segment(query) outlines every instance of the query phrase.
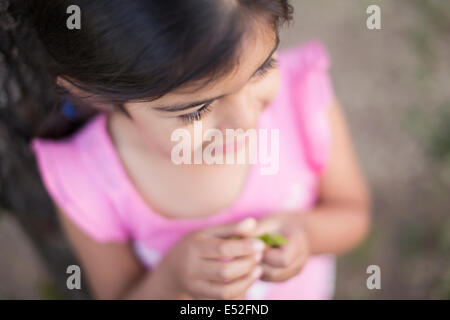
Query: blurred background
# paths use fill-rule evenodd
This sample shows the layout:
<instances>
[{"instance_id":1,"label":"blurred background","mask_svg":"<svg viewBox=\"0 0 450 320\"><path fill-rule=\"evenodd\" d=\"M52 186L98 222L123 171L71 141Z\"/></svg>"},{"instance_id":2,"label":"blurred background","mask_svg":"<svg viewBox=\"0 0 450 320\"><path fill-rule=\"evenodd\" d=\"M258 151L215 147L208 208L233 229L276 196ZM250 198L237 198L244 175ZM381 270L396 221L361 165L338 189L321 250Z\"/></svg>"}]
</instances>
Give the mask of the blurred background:
<instances>
[{"instance_id":1,"label":"blurred background","mask_svg":"<svg viewBox=\"0 0 450 320\"><path fill-rule=\"evenodd\" d=\"M331 70L336 93L345 111L360 160L371 188L374 201L374 223L370 236L359 248L338 258L335 299L450 299L450 0L398 0L394 1L358 0L290 0L295 8L295 22L282 33L282 49L312 39L321 40L329 51L332 63ZM66 298L65 293L60 292L45 262L12 214L8 214L0 209L0 299L51 299ZM367 7L373 3L381 7L381 30L370 30L366 27ZM366 267L377 264L381 270L381 290L369 290L366 285Z\"/></svg>"}]
</instances>

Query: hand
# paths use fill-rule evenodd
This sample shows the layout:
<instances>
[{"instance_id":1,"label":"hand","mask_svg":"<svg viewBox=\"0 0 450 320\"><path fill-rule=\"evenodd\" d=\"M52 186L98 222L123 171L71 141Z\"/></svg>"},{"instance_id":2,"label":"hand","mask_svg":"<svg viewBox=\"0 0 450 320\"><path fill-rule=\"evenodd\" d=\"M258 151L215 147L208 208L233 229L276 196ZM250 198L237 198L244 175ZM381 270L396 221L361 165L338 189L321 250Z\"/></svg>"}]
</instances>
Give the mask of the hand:
<instances>
[{"instance_id":1,"label":"hand","mask_svg":"<svg viewBox=\"0 0 450 320\"><path fill-rule=\"evenodd\" d=\"M170 274L180 295L187 299L191 298L198 299L244 299L247 290L262 273L262 267L257 265L261 260L265 245L261 240L248 237L256 229L256 220L251 218L240 222L216 226L189 233L176 244L161 262ZM231 236L243 237L239 240L226 239Z\"/></svg>"},{"instance_id":2,"label":"hand","mask_svg":"<svg viewBox=\"0 0 450 320\"><path fill-rule=\"evenodd\" d=\"M266 281L281 282L295 276L301 271L309 256L309 245L307 236L303 226L301 214L291 213L277 213L265 217L258 220L258 225L255 231L254 235L259 235L268 232L279 233L286 237L287 242L279 247L268 247L264 252L262 261L263 273L260 279Z\"/></svg>"}]
</instances>

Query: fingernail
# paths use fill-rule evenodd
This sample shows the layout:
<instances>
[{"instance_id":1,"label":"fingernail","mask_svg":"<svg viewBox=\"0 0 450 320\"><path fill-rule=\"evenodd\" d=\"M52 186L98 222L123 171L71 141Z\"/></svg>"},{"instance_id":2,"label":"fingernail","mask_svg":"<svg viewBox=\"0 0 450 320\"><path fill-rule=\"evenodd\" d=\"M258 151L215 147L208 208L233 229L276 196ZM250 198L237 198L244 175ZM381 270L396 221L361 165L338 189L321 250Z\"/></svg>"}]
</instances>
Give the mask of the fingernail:
<instances>
[{"instance_id":1,"label":"fingernail","mask_svg":"<svg viewBox=\"0 0 450 320\"><path fill-rule=\"evenodd\" d=\"M261 266L257 266L253 271L252 273L252 277L254 278L258 278L262 275L263 269Z\"/></svg>"},{"instance_id":2,"label":"fingernail","mask_svg":"<svg viewBox=\"0 0 450 320\"><path fill-rule=\"evenodd\" d=\"M262 241L258 240L257 241L253 243L253 249L258 252L263 251L265 249L265 245Z\"/></svg>"}]
</instances>

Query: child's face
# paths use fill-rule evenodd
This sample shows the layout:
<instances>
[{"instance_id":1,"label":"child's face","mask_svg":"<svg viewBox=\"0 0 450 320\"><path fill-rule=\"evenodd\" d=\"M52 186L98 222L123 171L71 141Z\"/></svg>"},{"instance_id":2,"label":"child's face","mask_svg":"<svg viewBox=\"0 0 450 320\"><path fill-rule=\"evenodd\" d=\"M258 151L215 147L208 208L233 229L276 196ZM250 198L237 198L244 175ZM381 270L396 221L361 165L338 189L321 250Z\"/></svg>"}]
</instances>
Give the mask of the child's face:
<instances>
[{"instance_id":1,"label":"child's face","mask_svg":"<svg viewBox=\"0 0 450 320\"><path fill-rule=\"evenodd\" d=\"M225 129L241 129L245 130L256 127L257 121L262 110L267 107L277 94L280 84L280 76L276 67L268 69L266 73L261 72L261 66L267 66L270 59L276 57L275 50L278 44L278 38L271 32L258 32L256 36L249 37L244 43L239 65L232 73L198 90L187 90L179 89L151 102L131 102L124 105L131 116L133 124L142 139L151 150L169 158L173 147L178 143L170 140L174 129L183 128L189 131L193 138L193 122L197 117L205 103L183 110L174 112L161 111L155 108L162 107L171 107L183 105L190 105L195 102L206 101L216 97L201 118L203 132L210 128L215 128L225 133ZM192 150L203 147L193 143ZM187 117L191 113L191 122ZM184 121L180 116L184 117Z\"/></svg>"}]
</instances>

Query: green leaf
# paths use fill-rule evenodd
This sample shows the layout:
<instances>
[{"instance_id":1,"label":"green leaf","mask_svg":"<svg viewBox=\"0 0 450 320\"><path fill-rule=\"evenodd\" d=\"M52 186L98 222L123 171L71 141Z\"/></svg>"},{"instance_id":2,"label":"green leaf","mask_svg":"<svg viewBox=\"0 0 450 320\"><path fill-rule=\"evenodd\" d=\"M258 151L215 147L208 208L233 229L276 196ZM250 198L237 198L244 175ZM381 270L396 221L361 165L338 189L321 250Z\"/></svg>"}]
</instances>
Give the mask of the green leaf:
<instances>
[{"instance_id":1,"label":"green leaf","mask_svg":"<svg viewBox=\"0 0 450 320\"><path fill-rule=\"evenodd\" d=\"M287 240L283 235L275 233L265 233L263 234L255 237L261 240L268 245L272 247L275 247L280 246L286 243L288 241ZM243 238L236 236L232 236L228 239L234 240L238 240Z\"/></svg>"},{"instance_id":2,"label":"green leaf","mask_svg":"<svg viewBox=\"0 0 450 320\"><path fill-rule=\"evenodd\" d=\"M271 247L280 246L286 243L288 241L287 240L284 236L280 234L270 233L265 233L257 237Z\"/></svg>"}]
</instances>

